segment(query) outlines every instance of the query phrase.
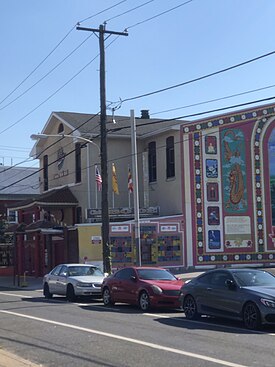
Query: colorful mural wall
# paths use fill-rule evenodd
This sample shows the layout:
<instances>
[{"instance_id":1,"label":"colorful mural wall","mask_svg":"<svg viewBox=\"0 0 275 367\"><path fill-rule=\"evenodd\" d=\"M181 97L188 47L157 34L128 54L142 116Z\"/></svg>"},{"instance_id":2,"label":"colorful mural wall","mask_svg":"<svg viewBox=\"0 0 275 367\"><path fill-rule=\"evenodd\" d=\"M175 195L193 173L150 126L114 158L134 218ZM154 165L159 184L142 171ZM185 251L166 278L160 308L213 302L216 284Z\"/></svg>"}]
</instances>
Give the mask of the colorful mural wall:
<instances>
[{"instance_id":1,"label":"colorful mural wall","mask_svg":"<svg viewBox=\"0 0 275 367\"><path fill-rule=\"evenodd\" d=\"M187 247L187 259L188 265L208 265L254 263L270 263L275 262L275 166L275 105L252 110L248 110L237 113L200 121L182 127L183 155L183 211L186 219L184 231L186 243L192 241L192 248Z\"/></svg>"},{"instance_id":2,"label":"colorful mural wall","mask_svg":"<svg viewBox=\"0 0 275 367\"><path fill-rule=\"evenodd\" d=\"M140 225L140 234L141 258L142 265L163 266L182 266L184 262L183 240L181 228L182 217L176 220L170 221L157 220L142 222ZM132 223L111 223L110 229L111 262L114 269L137 264L137 255L135 239L135 225ZM102 259L101 224L86 224L84 225L78 225L80 262L99 263Z\"/></svg>"}]
</instances>

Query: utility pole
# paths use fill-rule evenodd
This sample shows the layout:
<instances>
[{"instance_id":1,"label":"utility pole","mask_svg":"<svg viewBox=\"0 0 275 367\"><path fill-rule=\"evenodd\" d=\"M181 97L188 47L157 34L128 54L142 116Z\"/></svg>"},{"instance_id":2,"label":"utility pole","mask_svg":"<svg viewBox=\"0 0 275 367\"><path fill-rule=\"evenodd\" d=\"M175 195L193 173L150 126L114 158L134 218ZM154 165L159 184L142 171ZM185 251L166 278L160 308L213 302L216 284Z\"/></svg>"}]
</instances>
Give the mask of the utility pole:
<instances>
[{"instance_id":1,"label":"utility pole","mask_svg":"<svg viewBox=\"0 0 275 367\"><path fill-rule=\"evenodd\" d=\"M102 186L101 216L102 226L102 240L103 262L104 272L111 273L111 257L109 241L109 214L108 191L108 167L107 144L107 138L106 121L107 117L106 110L106 97L105 64L105 57L104 36L105 34L114 35L119 35L128 36L128 32L122 32L108 31L105 29L105 25L100 25L98 29L79 27L75 28L78 30L87 31L97 33L99 33L100 64L100 105L101 113L100 122L101 144L100 148L101 154L101 164Z\"/></svg>"}]
</instances>

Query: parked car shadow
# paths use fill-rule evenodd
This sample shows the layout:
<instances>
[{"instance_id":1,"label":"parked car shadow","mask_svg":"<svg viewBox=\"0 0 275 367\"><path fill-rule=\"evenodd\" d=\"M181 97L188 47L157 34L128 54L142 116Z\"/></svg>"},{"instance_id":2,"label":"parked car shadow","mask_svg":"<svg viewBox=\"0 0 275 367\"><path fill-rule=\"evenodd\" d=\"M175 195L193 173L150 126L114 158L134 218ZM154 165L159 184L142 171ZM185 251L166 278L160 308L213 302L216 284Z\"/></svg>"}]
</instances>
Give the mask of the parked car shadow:
<instances>
[{"instance_id":1,"label":"parked car shadow","mask_svg":"<svg viewBox=\"0 0 275 367\"><path fill-rule=\"evenodd\" d=\"M207 330L224 332L229 333L247 334L262 333L270 333L275 331L275 326L269 325L264 325L261 329L257 331L246 329L241 321L230 320L214 317L205 316L196 321L188 320L185 317L183 313L181 317L162 318L162 317L153 319L157 322L161 324L184 329L195 330Z\"/></svg>"},{"instance_id":2,"label":"parked car shadow","mask_svg":"<svg viewBox=\"0 0 275 367\"><path fill-rule=\"evenodd\" d=\"M177 313L181 313L183 312L179 309L163 308L152 308L146 312L142 311L138 306L121 303L117 303L113 306L106 306L102 303L100 304L92 305L87 305L79 306L86 310L96 311L101 312L108 312L125 313L129 314L130 313L135 314L150 313L154 314L159 313L173 314Z\"/></svg>"}]
</instances>

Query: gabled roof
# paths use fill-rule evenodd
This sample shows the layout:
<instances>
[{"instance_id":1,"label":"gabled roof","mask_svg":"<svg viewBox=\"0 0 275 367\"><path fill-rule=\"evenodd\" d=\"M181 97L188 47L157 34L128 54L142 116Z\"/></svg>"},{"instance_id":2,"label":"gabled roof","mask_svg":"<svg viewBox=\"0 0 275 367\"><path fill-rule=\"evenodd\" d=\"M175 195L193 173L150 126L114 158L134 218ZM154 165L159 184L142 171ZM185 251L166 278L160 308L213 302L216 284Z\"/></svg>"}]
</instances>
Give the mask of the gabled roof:
<instances>
[{"instance_id":1,"label":"gabled roof","mask_svg":"<svg viewBox=\"0 0 275 367\"><path fill-rule=\"evenodd\" d=\"M55 117L70 127L79 131L79 133L94 136L98 136L100 133L100 115L69 112L53 112L50 118L41 133L47 133L47 127L50 123L51 117ZM147 134L155 134L170 130L173 128L177 127L185 121L179 120L160 119L154 118L156 119L148 118L150 119L138 118L136 116L137 138L146 137ZM106 128L111 131L108 136L120 136L131 137L131 123L130 116L120 116L116 115L114 116L116 124L113 121L113 116L107 116Z\"/></svg>"},{"instance_id":2,"label":"gabled roof","mask_svg":"<svg viewBox=\"0 0 275 367\"><path fill-rule=\"evenodd\" d=\"M74 207L78 205L78 201L73 194L70 189L66 186L59 189L51 190L38 196L37 198L29 199L12 204L8 207L14 210L24 209L29 208L34 206L38 206L41 208L46 208L53 207L51 208L66 207Z\"/></svg>"}]
</instances>

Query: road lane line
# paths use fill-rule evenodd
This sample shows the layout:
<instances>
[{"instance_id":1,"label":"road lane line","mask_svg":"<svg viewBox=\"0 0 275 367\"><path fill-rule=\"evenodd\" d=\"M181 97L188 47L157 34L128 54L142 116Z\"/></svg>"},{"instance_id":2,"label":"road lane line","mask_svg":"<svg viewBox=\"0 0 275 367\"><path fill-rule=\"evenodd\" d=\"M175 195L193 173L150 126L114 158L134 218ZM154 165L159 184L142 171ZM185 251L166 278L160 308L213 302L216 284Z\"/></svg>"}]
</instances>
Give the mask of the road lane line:
<instances>
[{"instance_id":1,"label":"road lane line","mask_svg":"<svg viewBox=\"0 0 275 367\"><path fill-rule=\"evenodd\" d=\"M0 310L0 312L6 314L20 317L42 322L55 325L77 330L110 338L124 341L158 350L170 352L176 354L187 356L193 358L215 363L218 364L229 367L249 367L243 365L223 360L198 354L185 351L160 345L139 340L118 335L87 328L76 326L77 325L68 324L27 315L5 310Z\"/></svg>"}]
</instances>

